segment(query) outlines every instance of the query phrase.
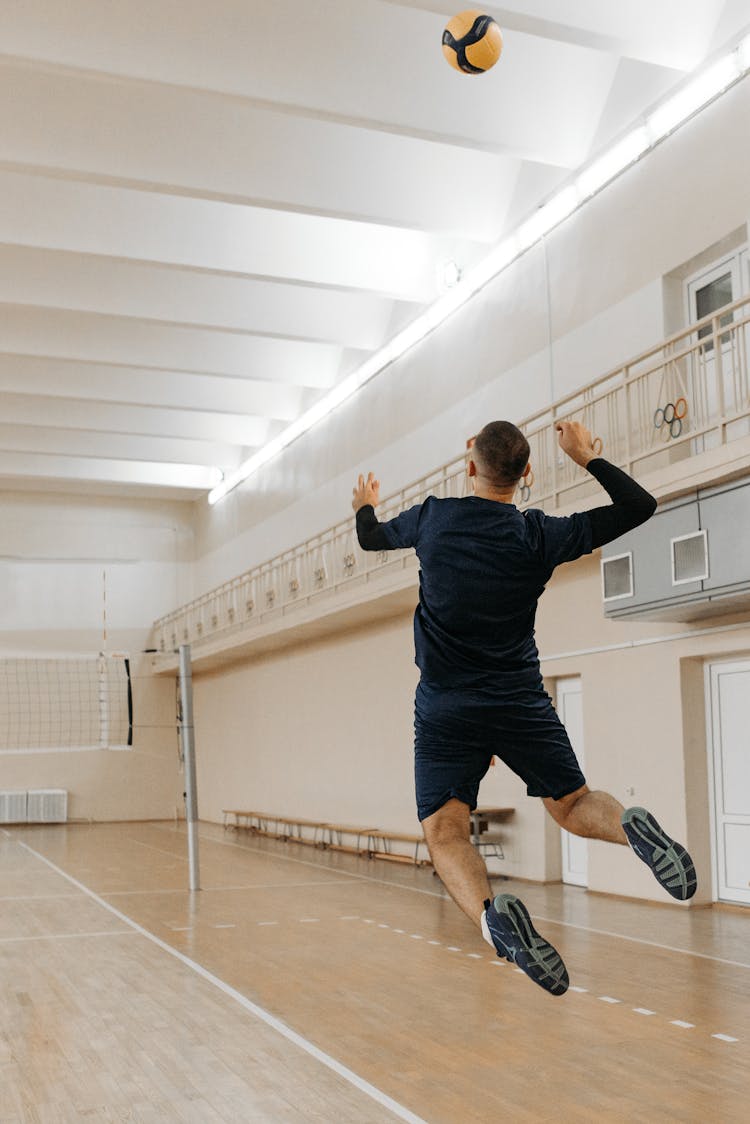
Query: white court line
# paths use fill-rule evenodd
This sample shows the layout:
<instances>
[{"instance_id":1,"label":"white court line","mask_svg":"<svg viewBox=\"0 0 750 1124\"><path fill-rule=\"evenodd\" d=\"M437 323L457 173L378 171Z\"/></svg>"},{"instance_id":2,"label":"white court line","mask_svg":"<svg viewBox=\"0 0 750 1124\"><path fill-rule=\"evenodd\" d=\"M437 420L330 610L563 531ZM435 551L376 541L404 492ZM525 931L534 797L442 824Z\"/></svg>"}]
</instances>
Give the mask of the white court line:
<instances>
[{"instance_id":1,"label":"white court line","mask_svg":"<svg viewBox=\"0 0 750 1124\"><path fill-rule=\"evenodd\" d=\"M633 1012L646 1016L652 1016L656 1014L656 1012L652 1010L638 1007L639 1008L633 1008Z\"/></svg>"},{"instance_id":2,"label":"white court line","mask_svg":"<svg viewBox=\"0 0 750 1124\"><path fill-rule=\"evenodd\" d=\"M34 941L75 939L82 938L95 938L126 935L133 936L132 930L127 929L125 930L115 930L87 932L48 934L28 936L6 937L0 938L0 944L17 943L24 943Z\"/></svg>"},{"instance_id":3,"label":"white court line","mask_svg":"<svg viewBox=\"0 0 750 1124\"><path fill-rule=\"evenodd\" d=\"M738 1041L738 1039L721 1033L715 1033L711 1037L727 1043L733 1043Z\"/></svg>"},{"instance_id":4,"label":"white court line","mask_svg":"<svg viewBox=\"0 0 750 1124\"><path fill-rule=\"evenodd\" d=\"M681 1020L671 1020L671 1024L680 1027L680 1028L691 1029L695 1027L695 1024Z\"/></svg>"},{"instance_id":5,"label":"white court line","mask_svg":"<svg viewBox=\"0 0 750 1124\"><path fill-rule=\"evenodd\" d=\"M693 950L680 948L645 939L567 922L556 918L550 918L534 913L534 918L543 922L555 924L589 933L615 938L634 943L642 944L672 952L701 958L735 967L750 969L750 963L739 962L698 952Z\"/></svg>"},{"instance_id":6,"label":"white court line","mask_svg":"<svg viewBox=\"0 0 750 1124\"><path fill-rule=\"evenodd\" d=\"M134 921L26 843L18 841L17 845L25 849L135 931L182 963L278 1033L375 1101L409 1124L428 1124L426 1122L350 1069L317 1047L282 1021L252 1001L209 971L174 948Z\"/></svg>"},{"instance_id":7,"label":"white court line","mask_svg":"<svg viewBox=\"0 0 750 1124\"><path fill-rule=\"evenodd\" d=\"M48 895L28 895L6 896L0 896L0 902L11 901L37 901L61 899L76 900L79 898L80 894L50 894Z\"/></svg>"},{"instance_id":8,"label":"white court line","mask_svg":"<svg viewBox=\"0 0 750 1124\"><path fill-rule=\"evenodd\" d=\"M608 996L599 996L600 1001L610 1004L619 1004L621 1001L618 999Z\"/></svg>"},{"instance_id":9,"label":"white court line","mask_svg":"<svg viewBox=\"0 0 750 1124\"><path fill-rule=\"evenodd\" d=\"M645 945L688 956L693 956L734 967L750 969L750 963L740 962L695 951L623 934L564 921L558 918L545 917L533 911L535 919L585 932ZM392 888L434 897L443 900L449 899L447 893L433 891L376 878L370 876L341 871L339 873L353 880L374 883ZM270 854L260 851L254 851L237 843L213 839L209 836L201 836L208 843L214 843L218 845L229 846L275 860L297 863L321 869L320 864L283 855ZM157 830L173 830L160 827Z\"/></svg>"},{"instance_id":10,"label":"white court line","mask_svg":"<svg viewBox=\"0 0 750 1124\"><path fill-rule=\"evenodd\" d=\"M231 892L260 889L282 890L312 886L329 885L347 885L351 884L343 879L327 879L322 881L295 883L269 883L229 886L223 886L201 887L201 893L210 893ZM99 892L108 897L123 896L182 894L188 895L192 892L187 888L173 889L126 890L112 891L103 889ZM76 895L59 895L73 898Z\"/></svg>"}]
</instances>

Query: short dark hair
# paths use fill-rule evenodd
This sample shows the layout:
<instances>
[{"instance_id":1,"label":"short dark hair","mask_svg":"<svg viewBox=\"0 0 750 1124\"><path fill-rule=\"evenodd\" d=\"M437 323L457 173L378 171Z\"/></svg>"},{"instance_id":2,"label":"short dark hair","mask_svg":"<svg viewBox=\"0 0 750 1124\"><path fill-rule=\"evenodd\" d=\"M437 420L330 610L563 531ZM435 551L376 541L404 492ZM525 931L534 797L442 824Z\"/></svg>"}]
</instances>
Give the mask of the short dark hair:
<instances>
[{"instance_id":1,"label":"short dark hair","mask_svg":"<svg viewBox=\"0 0 750 1124\"><path fill-rule=\"evenodd\" d=\"M487 424L476 437L472 447L475 451L485 473L496 486L514 485L521 477L529 460L530 448L527 439L519 428L507 421L494 421Z\"/></svg>"}]
</instances>

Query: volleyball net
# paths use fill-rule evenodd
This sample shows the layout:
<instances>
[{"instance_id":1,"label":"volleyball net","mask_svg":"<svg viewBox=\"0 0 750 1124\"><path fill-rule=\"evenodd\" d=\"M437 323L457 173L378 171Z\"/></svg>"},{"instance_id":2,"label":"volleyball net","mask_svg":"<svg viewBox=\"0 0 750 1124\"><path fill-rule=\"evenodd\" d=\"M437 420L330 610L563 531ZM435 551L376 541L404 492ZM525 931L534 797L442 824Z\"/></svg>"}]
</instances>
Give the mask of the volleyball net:
<instances>
[{"instance_id":1,"label":"volleyball net","mask_svg":"<svg viewBox=\"0 0 750 1124\"><path fill-rule=\"evenodd\" d=\"M130 749L133 741L133 710L130 662L127 656L100 654L36 657L0 657L0 754L116 749Z\"/></svg>"}]
</instances>

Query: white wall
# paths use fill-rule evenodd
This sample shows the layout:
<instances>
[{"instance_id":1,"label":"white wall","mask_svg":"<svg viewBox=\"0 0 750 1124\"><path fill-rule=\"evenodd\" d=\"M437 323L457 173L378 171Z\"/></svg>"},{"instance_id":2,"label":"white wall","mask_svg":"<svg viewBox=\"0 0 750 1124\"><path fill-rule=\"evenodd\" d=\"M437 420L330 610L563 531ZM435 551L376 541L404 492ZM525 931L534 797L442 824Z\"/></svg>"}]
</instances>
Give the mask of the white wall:
<instances>
[{"instance_id":1,"label":"white wall","mask_svg":"<svg viewBox=\"0 0 750 1124\"><path fill-rule=\"evenodd\" d=\"M0 521L3 526L0 577L0 658L98 652L125 653L131 657L134 716L134 743L131 750L0 755L3 788L56 787L68 789L70 819L160 818L173 815L183 790L176 766L174 680L155 680L141 651L147 647L154 617L191 596L190 561L192 542L189 505L182 504L28 492L0 493Z\"/></svg>"}]
</instances>

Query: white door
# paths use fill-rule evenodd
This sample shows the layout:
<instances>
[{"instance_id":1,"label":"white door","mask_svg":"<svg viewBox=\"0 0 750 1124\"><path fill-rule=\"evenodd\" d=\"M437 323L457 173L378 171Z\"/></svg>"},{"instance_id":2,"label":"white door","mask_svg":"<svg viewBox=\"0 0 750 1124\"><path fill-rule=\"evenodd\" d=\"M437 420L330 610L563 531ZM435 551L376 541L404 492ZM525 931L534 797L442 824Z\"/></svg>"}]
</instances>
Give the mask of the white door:
<instances>
[{"instance_id":1,"label":"white door","mask_svg":"<svg viewBox=\"0 0 750 1124\"><path fill-rule=\"evenodd\" d=\"M719 336L720 353L717 357L711 323L698 331L698 338L707 340L694 355L691 365L689 398L693 415L692 424L699 428L704 425L715 425L721 417L731 418L743 409L743 389L740 385L741 365L731 333ZM730 304L741 296L742 284L740 255L735 253L712 267L689 279L686 284L689 323L694 323ZM698 437L693 441L694 452L700 452L718 442L717 433ZM730 325L735 317L731 312L719 317L719 326ZM738 437L741 433L732 433L727 436Z\"/></svg>"},{"instance_id":2,"label":"white door","mask_svg":"<svg viewBox=\"0 0 750 1124\"><path fill-rule=\"evenodd\" d=\"M556 708L559 716L566 728L581 769L585 774L581 677L571 677L557 680L556 687ZM562 878L564 883L587 886L588 882L588 847L587 840L562 830Z\"/></svg>"},{"instance_id":3,"label":"white door","mask_svg":"<svg viewBox=\"0 0 750 1124\"><path fill-rule=\"evenodd\" d=\"M718 900L750 905L750 759L747 736L747 702L750 695L750 660L710 664L710 724L712 752L709 756L712 766L714 867Z\"/></svg>"}]
</instances>

